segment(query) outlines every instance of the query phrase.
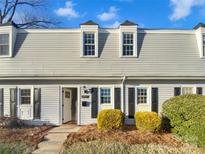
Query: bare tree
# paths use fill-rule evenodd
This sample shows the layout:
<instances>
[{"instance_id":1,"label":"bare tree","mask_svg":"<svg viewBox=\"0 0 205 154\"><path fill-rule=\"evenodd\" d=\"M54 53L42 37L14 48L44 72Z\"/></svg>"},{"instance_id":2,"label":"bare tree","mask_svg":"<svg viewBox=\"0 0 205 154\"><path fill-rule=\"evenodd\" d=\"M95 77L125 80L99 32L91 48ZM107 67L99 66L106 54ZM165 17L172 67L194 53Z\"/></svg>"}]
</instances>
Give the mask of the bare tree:
<instances>
[{"instance_id":1,"label":"bare tree","mask_svg":"<svg viewBox=\"0 0 205 154\"><path fill-rule=\"evenodd\" d=\"M34 12L38 12L35 10L40 9L42 9L45 5L46 0L0 0L0 25L5 23L9 23L10 22L15 21L18 27L23 28L31 28L35 27L40 28L44 28L49 27L56 24L58 23L53 21L52 20L40 13L35 14Z\"/></svg>"}]
</instances>

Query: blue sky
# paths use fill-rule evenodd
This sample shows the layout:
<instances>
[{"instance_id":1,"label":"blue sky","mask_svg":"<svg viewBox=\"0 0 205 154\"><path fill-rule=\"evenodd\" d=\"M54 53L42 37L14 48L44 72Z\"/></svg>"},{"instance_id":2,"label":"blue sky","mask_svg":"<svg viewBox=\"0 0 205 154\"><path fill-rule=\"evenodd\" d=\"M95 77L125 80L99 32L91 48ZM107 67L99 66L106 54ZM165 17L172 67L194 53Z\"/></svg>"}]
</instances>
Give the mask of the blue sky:
<instances>
[{"instance_id":1,"label":"blue sky","mask_svg":"<svg viewBox=\"0 0 205 154\"><path fill-rule=\"evenodd\" d=\"M92 20L100 24L101 27L115 27L119 25L123 21L127 19L131 20L139 24L140 27L153 28L193 28L197 23L201 22L205 22L205 0L57 0L49 0L49 8L47 11L52 17L61 22L57 27L79 27L79 23L81 23L87 20Z\"/></svg>"}]
</instances>

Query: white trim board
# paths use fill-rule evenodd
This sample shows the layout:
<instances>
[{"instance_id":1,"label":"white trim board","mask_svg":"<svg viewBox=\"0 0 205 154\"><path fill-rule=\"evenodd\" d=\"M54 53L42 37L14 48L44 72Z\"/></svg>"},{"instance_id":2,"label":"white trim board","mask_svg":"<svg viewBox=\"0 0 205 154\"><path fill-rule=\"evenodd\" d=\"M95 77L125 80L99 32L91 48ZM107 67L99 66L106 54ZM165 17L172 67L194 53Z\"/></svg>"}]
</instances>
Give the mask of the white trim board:
<instances>
[{"instance_id":1,"label":"white trim board","mask_svg":"<svg viewBox=\"0 0 205 154\"><path fill-rule=\"evenodd\" d=\"M81 31L81 29L79 28L66 28L64 29L17 29L17 33L80 33ZM161 34L164 33L181 34L195 34L196 30L177 30L163 29L159 30L161 29L158 29L154 30L156 29L151 30L145 29L141 29L136 32L141 33L157 33ZM99 28L99 33L119 33L119 29L118 28L114 29L106 28Z\"/></svg>"}]
</instances>

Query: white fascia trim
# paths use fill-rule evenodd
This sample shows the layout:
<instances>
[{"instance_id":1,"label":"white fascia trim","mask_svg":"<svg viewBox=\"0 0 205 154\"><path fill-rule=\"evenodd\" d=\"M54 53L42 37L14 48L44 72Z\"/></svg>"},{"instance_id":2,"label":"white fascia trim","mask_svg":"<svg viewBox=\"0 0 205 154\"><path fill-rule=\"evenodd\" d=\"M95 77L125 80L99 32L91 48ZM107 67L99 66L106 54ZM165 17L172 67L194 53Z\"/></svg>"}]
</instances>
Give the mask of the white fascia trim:
<instances>
[{"instance_id":1,"label":"white fascia trim","mask_svg":"<svg viewBox=\"0 0 205 154\"><path fill-rule=\"evenodd\" d=\"M122 80L123 76L88 76L22 76L16 75L18 76L0 76L0 80L2 81L11 80ZM205 80L205 76L128 76L127 75L126 80Z\"/></svg>"},{"instance_id":2,"label":"white fascia trim","mask_svg":"<svg viewBox=\"0 0 205 154\"><path fill-rule=\"evenodd\" d=\"M73 28L57 29L53 28L55 29L17 29L17 32L20 33L80 33L81 31L81 29L79 28ZM145 30L147 29L143 30L142 29L137 31L139 32L137 33L157 33L161 34L165 33L172 34L195 34L196 30L165 30L167 29L163 30ZM99 33L119 33L119 28L99 28Z\"/></svg>"}]
</instances>

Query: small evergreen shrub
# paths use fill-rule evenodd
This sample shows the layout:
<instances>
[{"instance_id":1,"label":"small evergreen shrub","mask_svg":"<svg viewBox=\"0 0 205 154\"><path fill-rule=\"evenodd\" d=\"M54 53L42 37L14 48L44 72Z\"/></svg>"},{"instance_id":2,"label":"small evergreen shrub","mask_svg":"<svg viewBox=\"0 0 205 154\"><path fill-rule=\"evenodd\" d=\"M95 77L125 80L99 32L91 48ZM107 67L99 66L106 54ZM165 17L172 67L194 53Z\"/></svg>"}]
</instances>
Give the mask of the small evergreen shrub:
<instances>
[{"instance_id":1,"label":"small evergreen shrub","mask_svg":"<svg viewBox=\"0 0 205 154\"><path fill-rule=\"evenodd\" d=\"M135 115L135 119L136 127L138 130L145 131L149 131L153 132L159 130L160 128L161 120L157 113L153 112L136 112Z\"/></svg>"},{"instance_id":2,"label":"small evergreen shrub","mask_svg":"<svg viewBox=\"0 0 205 154\"><path fill-rule=\"evenodd\" d=\"M124 123L124 114L121 110L115 109L106 109L101 111L100 111L97 118L97 127L100 129L118 129L122 127Z\"/></svg>"},{"instance_id":3,"label":"small evergreen shrub","mask_svg":"<svg viewBox=\"0 0 205 154\"><path fill-rule=\"evenodd\" d=\"M23 121L15 117L0 117L0 127L7 128L19 128L27 126L23 123Z\"/></svg>"},{"instance_id":4,"label":"small evergreen shrub","mask_svg":"<svg viewBox=\"0 0 205 154\"><path fill-rule=\"evenodd\" d=\"M171 132L175 133L183 138L187 141L191 143L194 143L201 147L205 147L205 96L199 95L180 95L182 96L177 96L170 99L166 101L163 105L163 115L167 117L170 121L171 127Z\"/></svg>"}]
</instances>

